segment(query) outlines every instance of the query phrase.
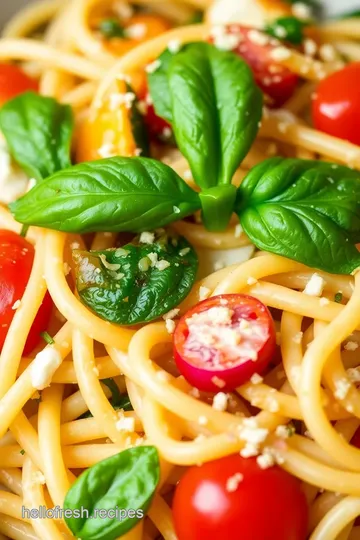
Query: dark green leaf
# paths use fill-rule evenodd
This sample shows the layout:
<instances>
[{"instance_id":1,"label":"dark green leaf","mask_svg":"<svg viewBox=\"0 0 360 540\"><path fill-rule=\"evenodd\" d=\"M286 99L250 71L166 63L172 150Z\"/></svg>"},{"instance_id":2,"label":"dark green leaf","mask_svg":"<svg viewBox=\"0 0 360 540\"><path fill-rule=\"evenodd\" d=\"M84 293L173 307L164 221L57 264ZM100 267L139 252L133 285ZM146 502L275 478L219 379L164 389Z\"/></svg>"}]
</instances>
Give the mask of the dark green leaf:
<instances>
[{"instance_id":1,"label":"dark green leaf","mask_svg":"<svg viewBox=\"0 0 360 540\"><path fill-rule=\"evenodd\" d=\"M139 232L163 226L189 215L200 208L199 197L171 168L160 162L145 158L129 158L115 157L81 164L55 174L35 187L10 207L18 222L69 232L81 233L99 231L126 231Z\"/></svg>"},{"instance_id":2,"label":"dark green leaf","mask_svg":"<svg viewBox=\"0 0 360 540\"><path fill-rule=\"evenodd\" d=\"M118 20L114 18L109 18L111 19L106 19L102 20L99 26L99 30L103 35L103 36L107 38L111 38L118 37L123 38L125 37L125 33L124 29L120 24Z\"/></svg>"},{"instance_id":3,"label":"dark green leaf","mask_svg":"<svg viewBox=\"0 0 360 540\"><path fill-rule=\"evenodd\" d=\"M199 10L197 10L187 23L187 25L199 24L204 22L204 15L203 11Z\"/></svg>"},{"instance_id":4,"label":"dark green leaf","mask_svg":"<svg viewBox=\"0 0 360 540\"><path fill-rule=\"evenodd\" d=\"M138 107L139 105L139 99L136 97L131 106L130 115L133 136L137 147L141 152L141 157L146 157L150 156L150 144L148 132L145 125L144 116L140 112ZM130 85L127 85L127 91L135 94L136 95Z\"/></svg>"},{"instance_id":5,"label":"dark green leaf","mask_svg":"<svg viewBox=\"0 0 360 540\"><path fill-rule=\"evenodd\" d=\"M178 305L189 293L196 277L198 263L196 253L187 241L181 237L162 235L154 244L145 244L133 243L116 250L108 250L100 252L73 251L73 256L77 266L77 289L81 300L98 315L103 319L123 325L132 325L151 321L163 315Z\"/></svg>"},{"instance_id":6,"label":"dark green leaf","mask_svg":"<svg viewBox=\"0 0 360 540\"><path fill-rule=\"evenodd\" d=\"M66 523L74 536L83 540L114 540L132 529L146 513L150 505L160 478L160 468L158 452L154 446L142 446L129 449L98 463L85 471L70 488L65 498L64 508L72 510L72 517L67 518L65 513ZM106 512L116 510L128 513L126 515L116 516L112 519L107 516ZM82 510L88 510L89 518ZM106 515L101 515L102 510Z\"/></svg>"},{"instance_id":7,"label":"dark green leaf","mask_svg":"<svg viewBox=\"0 0 360 540\"><path fill-rule=\"evenodd\" d=\"M341 303L343 298L343 294L341 292L337 292L339 293L336 293L334 297L334 301L337 303Z\"/></svg>"},{"instance_id":8,"label":"dark green leaf","mask_svg":"<svg viewBox=\"0 0 360 540\"><path fill-rule=\"evenodd\" d=\"M303 30L307 23L295 17L281 17L270 23L266 26L266 33L278 39L286 41L294 44L299 45L303 42L304 36Z\"/></svg>"},{"instance_id":9,"label":"dark green leaf","mask_svg":"<svg viewBox=\"0 0 360 540\"><path fill-rule=\"evenodd\" d=\"M151 96L154 102L154 107L157 115L165 119L171 123L173 118L172 113L172 103L169 86L168 77L168 69L174 55L167 48L161 55L158 60L158 67L153 71L149 72L147 77Z\"/></svg>"},{"instance_id":10,"label":"dark green leaf","mask_svg":"<svg viewBox=\"0 0 360 540\"><path fill-rule=\"evenodd\" d=\"M113 378L103 379L104 380L100 381L108 387L112 394L111 403L114 409L134 410L133 409L128 395L122 395L116 383Z\"/></svg>"},{"instance_id":11,"label":"dark green leaf","mask_svg":"<svg viewBox=\"0 0 360 540\"><path fill-rule=\"evenodd\" d=\"M272 158L255 167L247 176L238 190L236 209L241 221L242 227L257 247L332 273L347 274L352 273L360 264L360 255L354 244L360 240L360 188L359 173L346 167L321 162L292 159Z\"/></svg>"},{"instance_id":12,"label":"dark green leaf","mask_svg":"<svg viewBox=\"0 0 360 540\"><path fill-rule=\"evenodd\" d=\"M16 97L4 105L0 111L0 128L6 139L11 153L14 158L30 177L40 180L45 178L54 173L71 165L70 156L70 149L73 126L73 119L71 107L60 104L53 99L44 97L32 92L26 92Z\"/></svg>"}]
</instances>

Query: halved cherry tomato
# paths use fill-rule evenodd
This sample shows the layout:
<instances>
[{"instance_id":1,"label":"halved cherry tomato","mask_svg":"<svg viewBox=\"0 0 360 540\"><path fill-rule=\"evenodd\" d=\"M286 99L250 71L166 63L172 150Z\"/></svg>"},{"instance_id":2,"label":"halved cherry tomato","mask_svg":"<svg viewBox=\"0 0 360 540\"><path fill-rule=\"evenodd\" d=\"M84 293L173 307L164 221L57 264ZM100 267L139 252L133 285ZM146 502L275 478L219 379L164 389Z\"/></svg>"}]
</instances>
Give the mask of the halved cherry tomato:
<instances>
[{"instance_id":1,"label":"halved cherry tomato","mask_svg":"<svg viewBox=\"0 0 360 540\"><path fill-rule=\"evenodd\" d=\"M171 136L172 130L171 125L165 120L157 115L154 107L152 103L150 98L150 94L147 87L145 87L142 92L140 96L140 100L144 103L145 114L144 115L144 121L151 139L153 140L155 139L165 141L168 137L169 133Z\"/></svg>"},{"instance_id":2,"label":"halved cherry tomato","mask_svg":"<svg viewBox=\"0 0 360 540\"><path fill-rule=\"evenodd\" d=\"M0 230L0 352L2 348L10 325L15 313L14 304L22 298L30 276L34 258L34 247L22 237L8 230ZM40 333L46 329L49 321L53 304L50 295L47 293L39 310L33 324L24 348L24 354L27 354L33 350L39 342L41 338Z\"/></svg>"},{"instance_id":3,"label":"halved cherry tomato","mask_svg":"<svg viewBox=\"0 0 360 540\"><path fill-rule=\"evenodd\" d=\"M257 84L271 99L271 105L275 107L280 107L293 95L299 80L298 76L285 67L275 62L271 57L271 53L277 46L270 44L270 39L265 43L258 42L253 38L251 33L254 29L245 27L238 24L232 24L227 26L227 33L239 36L239 43L232 51L242 57L252 69Z\"/></svg>"},{"instance_id":4,"label":"halved cherry tomato","mask_svg":"<svg viewBox=\"0 0 360 540\"><path fill-rule=\"evenodd\" d=\"M30 90L37 91L38 89L38 85L36 81L25 74L21 69L14 65L8 64L0 64L0 107L7 101L22 93Z\"/></svg>"},{"instance_id":5,"label":"halved cherry tomato","mask_svg":"<svg viewBox=\"0 0 360 540\"><path fill-rule=\"evenodd\" d=\"M238 540L305 540L307 533L308 510L306 500L297 479L276 466L264 470L259 467L255 458L243 458L238 455L233 455L201 465L189 468L180 481L176 489L173 504L174 524L178 540L221 540L225 539Z\"/></svg>"},{"instance_id":6,"label":"halved cherry tomato","mask_svg":"<svg viewBox=\"0 0 360 540\"><path fill-rule=\"evenodd\" d=\"M360 62L347 66L343 69L332 74L320 82L316 91L312 104L312 109L314 126L319 130L334 136L351 142L360 146L360 132L359 128L360 118L360 98L359 91L360 69Z\"/></svg>"},{"instance_id":7,"label":"halved cherry tomato","mask_svg":"<svg viewBox=\"0 0 360 540\"><path fill-rule=\"evenodd\" d=\"M355 433L351 441L351 444L356 447L359 448L360 448L360 426Z\"/></svg>"},{"instance_id":8,"label":"halved cherry tomato","mask_svg":"<svg viewBox=\"0 0 360 540\"><path fill-rule=\"evenodd\" d=\"M254 373L262 373L269 364L275 352L276 343L274 323L268 308L255 298L241 294L232 294L212 297L198 304L184 315L179 322L174 334L174 356L178 368L187 381L200 390L216 392L221 388L230 391L248 381Z\"/></svg>"}]
</instances>

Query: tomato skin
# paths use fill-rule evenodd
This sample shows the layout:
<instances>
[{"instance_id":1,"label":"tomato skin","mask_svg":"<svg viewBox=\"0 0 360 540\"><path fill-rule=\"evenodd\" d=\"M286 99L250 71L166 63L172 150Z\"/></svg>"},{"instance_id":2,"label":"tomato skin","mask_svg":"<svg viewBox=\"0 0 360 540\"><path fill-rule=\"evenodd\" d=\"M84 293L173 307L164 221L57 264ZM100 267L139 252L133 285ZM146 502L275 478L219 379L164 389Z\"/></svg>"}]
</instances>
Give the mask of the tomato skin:
<instances>
[{"instance_id":1,"label":"tomato skin","mask_svg":"<svg viewBox=\"0 0 360 540\"><path fill-rule=\"evenodd\" d=\"M274 356L276 347L276 334L273 320L267 307L255 298L245 294L229 294L212 297L199 303L186 313L180 320L174 332L174 356L178 369L188 382L200 390L207 392L218 392L220 388L225 391L231 391L245 383L256 373L261 374L267 367ZM194 347L189 320L194 317L198 317L208 313L209 320L203 327L199 327L199 336L205 332L210 333L216 345L196 341ZM213 308L228 309L232 311L231 322L226 324L211 322L214 316ZM237 331L240 336L239 344L230 349L227 342L233 335L222 337L228 331ZM249 337L248 330L240 330L239 325L243 322L247 323L254 333ZM248 352L249 348L256 355L253 359Z\"/></svg>"},{"instance_id":2,"label":"tomato skin","mask_svg":"<svg viewBox=\"0 0 360 540\"><path fill-rule=\"evenodd\" d=\"M351 439L351 444L356 447L360 449L360 427L359 427L353 436L352 441Z\"/></svg>"},{"instance_id":3,"label":"tomato skin","mask_svg":"<svg viewBox=\"0 0 360 540\"><path fill-rule=\"evenodd\" d=\"M149 93L145 100L147 104L146 109L146 113L144 117L145 123L148 130L149 134L152 139L164 140L166 131L164 130L170 129L172 133L170 124L165 120L157 115L154 108L153 104L148 104L149 100Z\"/></svg>"},{"instance_id":4,"label":"tomato skin","mask_svg":"<svg viewBox=\"0 0 360 540\"><path fill-rule=\"evenodd\" d=\"M256 458L243 458L239 455L232 455L203 465L189 468L180 481L176 489L173 504L173 517L178 540L221 540L225 539L238 540L305 540L307 536L308 509L306 499L297 479L276 466L263 470L257 465ZM226 488L227 480L239 472L243 477L235 491L229 492Z\"/></svg>"},{"instance_id":5,"label":"tomato skin","mask_svg":"<svg viewBox=\"0 0 360 540\"><path fill-rule=\"evenodd\" d=\"M360 76L360 62L346 66L346 67L332 74L320 82L316 91L312 104L312 109L313 121L315 128L323 132L341 139L349 141L360 146L360 132L358 128L360 121L360 98L358 88Z\"/></svg>"},{"instance_id":6,"label":"tomato skin","mask_svg":"<svg viewBox=\"0 0 360 540\"><path fill-rule=\"evenodd\" d=\"M9 100L22 93L30 90L37 91L38 89L38 85L36 81L28 76L20 69L17 66L9 64L4 64L0 63L0 107Z\"/></svg>"},{"instance_id":7,"label":"tomato skin","mask_svg":"<svg viewBox=\"0 0 360 540\"><path fill-rule=\"evenodd\" d=\"M266 94L272 99L270 105L275 108L281 107L293 94L299 81L299 77L284 66L276 63L271 57L271 52L277 47L270 43L260 44L252 40L248 35L255 29L236 24L227 25L227 32L230 34L239 34L240 39L240 43L233 51L245 60L252 70L257 84L265 94Z\"/></svg>"},{"instance_id":8,"label":"tomato skin","mask_svg":"<svg viewBox=\"0 0 360 540\"><path fill-rule=\"evenodd\" d=\"M34 258L34 249L32 245L23 238L15 233L5 230L0 230L0 352L2 348L10 325L16 311L12 307L17 300L21 300L30 276ZM25 345L23 354L28 354L34 349L41 339L40 333L46 329L49 321L53 304L50 296L47 292L35 319Z\"/></svg>"}]
</instances>

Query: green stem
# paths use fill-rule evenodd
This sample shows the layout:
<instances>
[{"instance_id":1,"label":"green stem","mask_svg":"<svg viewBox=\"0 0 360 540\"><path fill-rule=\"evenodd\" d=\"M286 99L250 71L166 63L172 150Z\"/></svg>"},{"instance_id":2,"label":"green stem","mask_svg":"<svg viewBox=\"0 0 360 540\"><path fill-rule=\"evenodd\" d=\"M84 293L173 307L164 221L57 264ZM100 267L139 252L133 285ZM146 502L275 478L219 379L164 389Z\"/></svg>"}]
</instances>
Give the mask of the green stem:
<instances>
[{"instance_id":1,"label":"green stem","mask_svg":"<svg viewBox=\"0 0 360 540\"><path fill-rule=\"evenodd\" d=\"M236 195L236 187L233 185L227 185L225 186L217 186L203 191L199 194L202 208L202 217L205 227L210 231L224 231L227 227L233 212Z\"/></svg>"}]
</instances>

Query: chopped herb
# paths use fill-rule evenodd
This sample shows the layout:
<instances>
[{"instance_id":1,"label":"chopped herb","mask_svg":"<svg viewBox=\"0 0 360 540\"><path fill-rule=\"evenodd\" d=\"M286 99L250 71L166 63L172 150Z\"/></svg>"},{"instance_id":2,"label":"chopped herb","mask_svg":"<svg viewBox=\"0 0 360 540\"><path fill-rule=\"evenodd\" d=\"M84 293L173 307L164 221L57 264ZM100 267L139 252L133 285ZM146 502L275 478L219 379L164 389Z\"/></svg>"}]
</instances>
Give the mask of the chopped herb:
<instances>
[{"instance_id":1,"label":"chopped herb","mask_svg":"<svg viewBox=\"0 0 360 540\"><path fill-rule=\"evenodd\" d=\"M303 28L309 24L306 21L302 21L295 17L289 16L291 17L283 17L279 18L267 25L266 29L266 33L280 40L286 41L291 43L295 45L300 45L303 41L304 35Z\"/></svg>"},{"instance_id":2,"label":"chopped herb","mask_svg":"<svg viewBox=\"0 0 360 540\"><path fill-rule=\"evenodd\" d=\"M296 429L295 425L294 425L291 423L287 425L286 428L288 432L288 436L291 437L296 433Z\"/></svg>"},{"instance_id":3,"label":"chopped herb","mask_svg":"<svg viewBox=\"0 0 360 540\"><path fill-rule=\"evenodd\" d=\"M336 293L334 299L336 303L341 303L343 298L343 294L341 292L337 292L339 293Z\"/></svg>"},{"instance_id":4,"label":"chopped herb","mask_svg":"<svg viewBox=\"0 0 360 540\"><path fill-rule=\"evenodd\" d=\"M106 38L125 37L124 28L122 27L117 19L104 19L100 24L98 29Z\"/></svg>"},{"instance_id":5,"label":"chopped herb","mask_svg":"<svg viewBox=\"0 0 360 540\"><path fill-rule=\"evenodd\" d=\"M127 394L121 394L118 387L113 378L110 378L100 381L108 387L112 394L110 400L111 404L116 411L122 409L125 411L132 411L133 409L131 402ZM79 419L89 418L93 416L89 410L87 412L80 416Z\"/></svg>"},{"instance_id":6,"label":"chopped herb","mask_svg":"<svg viewBox=\"0 0 360 540\"><path fill-rule=\"evenodd\" d=\"M21 455L24 455L25 454L25 450L23 449L21 449L20 452Z\"/></svg>"},{"instance_id":7,"label":"chopped herb","mask_svg":"<svg viewBox=\"0 0 360 540\"><path fill-rule=\"evenodd\" d=\"M186 24L189 25L195 24L199 24L203 23L204 19L204 16L202 11L198 10L196 11L195 11L193 15Z\"/></svg>"},{"instance_id":8,"label":"chopped herb","mask_svg":"<svg viewBox=\"0 0 360 540\"><path fill-rule=\"evenodd\" d=\"M55 344L55 342L53 338L46 332L43 332L40 334L41 336L47 344L51 345Z\"/></svg>"}]
</instances>

